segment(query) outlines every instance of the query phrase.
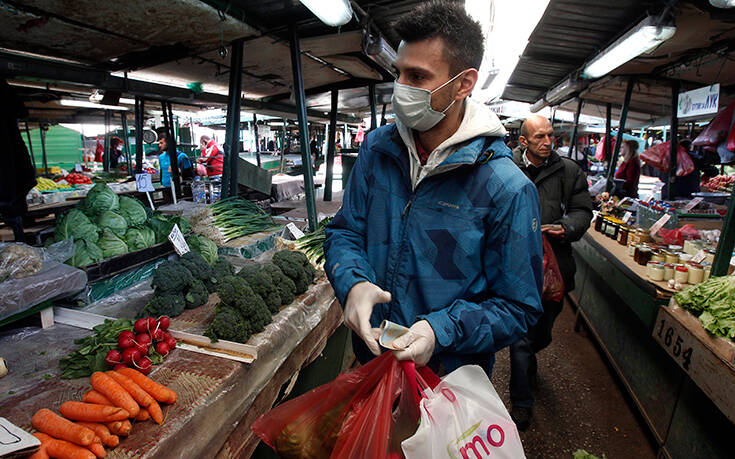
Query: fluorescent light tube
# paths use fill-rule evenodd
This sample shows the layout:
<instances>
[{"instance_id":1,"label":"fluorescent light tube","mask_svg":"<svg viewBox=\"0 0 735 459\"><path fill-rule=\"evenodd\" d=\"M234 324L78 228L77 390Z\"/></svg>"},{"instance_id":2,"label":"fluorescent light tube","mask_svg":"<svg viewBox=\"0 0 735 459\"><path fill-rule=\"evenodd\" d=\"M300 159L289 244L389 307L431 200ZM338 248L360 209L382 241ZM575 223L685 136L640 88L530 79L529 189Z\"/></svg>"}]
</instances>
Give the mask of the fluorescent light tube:
<instances>
[{"instance_id":1,"label":"fluorescent light tube","mask_svg":"<svg viewBox=\"0 0 735 459\"><path fill-rule=\"evenodd\" d=\"M654 22L656 18L649 16L622 37L600 53L584 67L583 76L590 79L599 78L638 56L650 51L672 37L677 29L674 25L662 25L657 27Z\"/></svg>"},{"instance_id":2,"label":"fluorescent light tube","mask_svg":"<svg viewBox=\"0 0 735 459\"><path fill-rule=\"evenodd\" d=\"M326 25L335 27L345 25L351 20L353 13L349 0L299 0L305 6Z\"/></svg>"},{"instance_id":3,"label":"fluorescent light tube","mask_svg":"<svg viewBox=\"0 0 735 459\"><path fill-rule=\"evenodd\" d=\"M731 8L735 7L735 0L709 0L710 4L716 7L721 8Z\"/></svg>"},{"instance_id":4,"label":"fluorescent light tube","mask_svg":"<svg viewBox=\"0 0 735 459\"><path fill-rule=\"evenodd\" d=\"M99 104L91 102L78 100L66 99L62 99L58 101L60 105L65 106L85 108L91 108L103 110L129 111L129 108L125 107Z\"/></svg>"},{"instance_id":5,"label":"fluorescent light tube","mask_svg":"<svg viewBox=\"0 0 735 459\"><path fill-rule=\"evenodd\" d=\"M551 104L555 104L562 101L570 95L582 87L583 83L570 77L549 90L546 94L545 99Z\"/></svg>"}]
</instances>

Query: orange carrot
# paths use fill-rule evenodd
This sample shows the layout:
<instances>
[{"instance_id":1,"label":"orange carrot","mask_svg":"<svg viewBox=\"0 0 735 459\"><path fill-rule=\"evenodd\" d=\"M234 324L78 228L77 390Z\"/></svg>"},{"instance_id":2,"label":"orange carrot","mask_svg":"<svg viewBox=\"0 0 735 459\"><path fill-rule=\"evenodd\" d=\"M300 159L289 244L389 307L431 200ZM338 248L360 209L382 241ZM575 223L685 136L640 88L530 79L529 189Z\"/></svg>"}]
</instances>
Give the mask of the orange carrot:
<instances>
[{"instance_id":1,"label":"orange carrot","mask_svg":"<svg viewBox=\"0 0 735 459\"><path fill-rule=\"evenodd\" d=\"M125 436L129 435L129 434L132 429L132 425L128 419L123 421L118 421L111 423L106 423L106 425L109 429L111 433L121 436Z\"/></svg>"},{"instance_id":2,"label":"orange carrot","mask_svg":"<svg viewBox=\"0 0 735 459\"><path fill-rule=\"evenodd\" d=\"M135 418L135 420L141 422L146 421L151 418L149 411L145 408L141 407L139 414Z\"/></svg>"},{"instance_id":3,"label":"orange carrot","mask_svg":"<svg viewBox=\"0 0 735 459\"><path fill-rule=\"evenodd\" d=\"M111 401L114 405L124 409L128 412L130 417L134 417L138 415L140 408L130 394L112 378L102 372L95 372L91 377L91 383L93 388Z\"/></svg>"},{"instance_id":4,"label":"orange carrot","mask_svg":"<svg viewBox=\"0 0 735 459\"><path fill-rule=\"evenodd\" d=\"M116 406L112 402L103 395L93 389L84 394L82 398L82 402L101 404L101 405Z\"/></svg>"},{"instance_id":5,"label":"orange carrot","mask_svg":"<svg viewBox=\"0 0 735 459\"><path fill-rule=\"evenodd\" d=\"M163 424L163 414L160 406L155 400L145 409L150 413L150 417L158 424Z\"/></svg>"},{"instance_id":6,"label":"orange carrot","mask_svg":"<svg viewBox=\"0 0 735 459\"><path fill-rule=\"evenodd\" d=\"M124 368L116 371L130 378L144 390L159 402L171 404L176 402L177 397L177 393L163 385L157 383L140 372L131 368Z\"/></svg>"},{"instance_id":7,"label":"orange carrot","mask_svg":"<svg viewBox=\"0 0 735 459\"><path fill-rule=\"evenodd\" d=\"M64 440L56 439L51 439L47 444L46 450L50 457L61 459L96 459L95 455L87 449Z\"/></svg>"},{"instance_id":8,"label":"orange carrot","mask_svg":"<svg viewBox=\"0 0 735 459\"><path fill-rule=\"evenodd\" d=\"M81 425L94 431L96 436L100 438L103 445L110 447L116 447L119 443L119 439L116 435L112 435L109 430L104 424L100 423L84 422L80 421L75 424Z\"/></svg>"},{"instance_id":9,"label":"orange carrot","mask_svg":"<svg viewBox=\"0 0 735 459\"><path fill-rule=\"evenodd\" d=\"M35 437L41 441L41 445L38 451L37 451L26 459L50 459L46 450L47 442L53 438L43 433L38 432L33 434Z\"/></svg>"},{"instance_id":10,"label":"orange carrot","mask_svg":"<svg viewBox=\"0 0 735 459\"><path fill-rule=\"evenodd\" d=\"M126 390L127 390L136 402L142 407L146 407L155 401L148 393L144 391L141 387L128 377L119 372L109 371L105 373L111 377Z\"/></svg>"},{"instance_id":11,"label":"orange carrot","mask_svg":"<svg viewBox=\"0 0 735 459\"><path fill-rule=\"evenodd\" d=\"M87 447L97 458L101 459L105 457L106 456L106 452L101 442L95 441ZM99 440L99 437L96 437L96 440Z\"/></svg>"},{"instance_id":12,"label":"orange carrot","mask_svg":"<svg viewBox=\"0 0 735 459\"><path fill-rule=\"evenodd\" d=\"M109 422L127 419L130 414L122 408L104 405L72 401L62 403L59 409L62 415L68 419L79 421L96 422Z\"/></svg>"},{"instance_id":13,"label":"orange carrot","mask_svg":"<svg viewBox=\"0 0 735 459\"><path fill-rule=\"evenodd\" d=\"M41 409L34 414L31 421L33 427L38 430L60 440L67 440L71 442L83 446L91 444L95 436L93 431L85 427L77 425L66 419L47 409ZM53 456L49 450L48 455Z\"/></svg>"}]
</instances>

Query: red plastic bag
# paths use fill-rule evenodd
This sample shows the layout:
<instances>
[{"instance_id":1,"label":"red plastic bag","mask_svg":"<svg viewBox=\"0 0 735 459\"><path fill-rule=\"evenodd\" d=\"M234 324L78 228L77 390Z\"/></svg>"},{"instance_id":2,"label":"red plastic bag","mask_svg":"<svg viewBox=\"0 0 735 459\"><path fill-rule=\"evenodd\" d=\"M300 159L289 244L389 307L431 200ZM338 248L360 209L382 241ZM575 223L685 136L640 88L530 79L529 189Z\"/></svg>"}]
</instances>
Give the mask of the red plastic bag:
<instances>
[{"instance_id":1,"label":"red plastic bag","mask_svg":"<svg viewBox=\"0 0 735 459\"><path fill-rule=\"evenodd\" d=\"M728 137L732 124L733 114L735 111L735 100L723 110L719 112L706 128L696 137L692 143L695 146L700 146L717 145Z\"/></svg>"},{"instance_id":2,"label":"red plastic bag","mask_svg":"<svg viewBox=\"0 0 735 459\"><path fill-rule=\"evenodd\" d=\"M605 149L604 151L605 137L607 137L603 135L596 147L595 159L599 161L606 161L608 158L605 157ZM610 152L613 152L615 147L616 141L616 137L611 136L610 143Z\"/></svg>"},{"instance_id":3,"label":"red plastic bag","mask_svg":"<svg viewBox=\"0 0 735 459\"><path fill-rule=\"evenodd\" d=\"M668 173L670 160L670 142L668 141L653 146L640 154L640 158L648 164L662 172ZM690 156L682 146L678 144L677 157L677 171L676 175L680 177L691 174L694 170L694 164Z\"/></svg>"},{"instance_id":4,"label":"red plastic bag","mask_svg":"<svg viewBox=\"0 0 735 459\"><path fill-rule=\"evenodd\" d=\"M558 263L550 243L545 234L542 234L543 244L543 280L542 301L552 301L559 302L563 299L565 288L564 282L559 268Z\"/></svg>"},{"instance_id":5,"label":"red plastic bag","mask_svg":"<svg viewBox=\"0 0 735 459\"><path fill-rule=\"evenodd\" d=\"M340 375L333 381L276 407L258 419L251 429L282 458L360 458L389 459L401 456L400 442L413 435L418 427L419 410L409 378L391 352L386 352L362 367Z\"/></svg>"},{"instance_id":6,"label":"red plastic bag","mask_svg":"<svg viewBox=\"0 0 735 459\"><path fill-rule=\"evenodd\" d=\"M670 245L683 245L684 240L699 239L699 234L697 229L692 224L687 224L680 228L670 230L663 228L659 230L658 235L662 238L664 243Z\"/></svg>"}]
</instances>

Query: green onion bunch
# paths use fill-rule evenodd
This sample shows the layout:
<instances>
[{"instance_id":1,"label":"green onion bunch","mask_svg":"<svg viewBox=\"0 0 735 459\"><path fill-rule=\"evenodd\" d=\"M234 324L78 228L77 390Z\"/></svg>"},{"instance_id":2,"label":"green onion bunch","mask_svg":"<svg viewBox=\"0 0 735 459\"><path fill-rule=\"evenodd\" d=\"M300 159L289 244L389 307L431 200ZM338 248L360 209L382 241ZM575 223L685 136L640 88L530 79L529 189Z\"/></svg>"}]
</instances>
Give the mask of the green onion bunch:
<instances>
[{"instance_id":1,"label":"green onion bunch","mask_svg":"<svg viewBox=\"0 0 735 459\"><path fill-rule=\"evenodd\" d=\"M213 216L214 224L220 229L226 242L243 236L267 230L276 226L269 214L252 202L239 197L230 197L216 202L210 206Z\"/></svg>"},{"instance_id":2,"label":"green onion bunch","mask_svg":"<svg viewBox=\"0 0 735 459\"><path fill-rule=\"evenodd\" d=\"M318 265L324 260L324 250L323 245L325 241L325 228L333 219L329 217L320 221L316 230L303 236L296 241L296 248L304 253L313 262Z\"/></svg>"}]
</instances>

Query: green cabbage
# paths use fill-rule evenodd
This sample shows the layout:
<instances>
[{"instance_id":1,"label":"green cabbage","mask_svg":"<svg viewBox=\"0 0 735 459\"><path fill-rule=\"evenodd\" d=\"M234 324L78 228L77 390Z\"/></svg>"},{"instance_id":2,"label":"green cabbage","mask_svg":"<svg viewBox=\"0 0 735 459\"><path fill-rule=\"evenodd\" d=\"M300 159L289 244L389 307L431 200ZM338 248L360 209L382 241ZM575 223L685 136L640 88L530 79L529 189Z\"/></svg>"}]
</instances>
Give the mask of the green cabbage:
<instances>
[{"instance_id":1,"label":"green cabbage","mask_svg":"<svg viewBox=\"0 0 735 459\"><path fill-rule=\"evenodd\" d=\"M84 267L102 261L104 258L102 250L95 244L82 239L74 241L74 254L66 263L76 267Z\"/></svg>"},{"instance_id":2,"label":"green cabbage","mask_svg":"<svg viewBox=\"0 0 735 459\"><path fill-rule=\"evenodd\" d=\"M144 206L136 199L125 196L119 198L119 214L124 217L129 226L141 227L147 220L147 214Z\"/></svg>"},{"instance_id":3,"label":"green cabbage","mask_svg":"<svg viewBox=\"0 0 735 459\"><path fill-rule=\"evenodd\" d=\"M125 242L108 229L104 229L102 236L98 243L99 248L100 248L105 259L128 253L128 248Z\"/></svg>"},{"instance_id":4,"label":"green cabbage","mask_svg":"<svg viewBox=\"0 0 735 459\"><path fill-rule=\"evenodd\" d=\"M210 265L214 265L218 258L218 247L213 241L202 235L195 234L187 238L186 241L192 251L199 253Z\"/></svg>"},{"instance_id":5,"label":"green cabbage","mask_svg":"<svg viewBox=\"0 0 735 459\"><path fill-rule=\"evenodd\" d=\"M77 209L72 209L57 221L54 240L59 241L68 239L72 237L76 240L84 239L92 243L96 243L99 238L98 229L89 219L84 213Z\"/></svg>"},{"instance_id":6,"label":"green cabbage","mask_svg":"<svg viewBox=\"0 0 735 459\"><path fill-rule=\"evenodd\" d=\"M151 228L145 227L140 228L129 228L125 235L125 241L128 247L131 251L145 249L155 244L155 233Z\"/></svg>"},{"instance_id":7,"label":"green cabbage","mask_svg":"<svg viewBox=\"0 0 735 459\"><path fill-rule=\"evenodd\" d=\"M107 228L120 237L124 236L128 228L127 221L120 215L111 211L103 211L97 219L97 223L100 228L103 229Z\"/></svg>"},{"instance_id":8,"label":"green cabbage","mask_svg":"<svg viewBox=\"0 0 735 459\"><path fill-rule=\"evenodd\" d=\"M156 242L161 243L167 241L169 235L173 228L174 224L178 224L180 231L184 234L191 232L191 227L187 219L181 216L165 215L157 211L152 214L149 220L150 225L156 234Z\"/></svg>"},{"instance_id":9,"label":"green cabbage","mask_svg":"<svg viewBox=\"0 0 735 459\"><path fill-rule=\"evenodd\" d=\"M88 193L83 204L83 209L87 215L97 215L105 211L114 211L119 209L119 197L104 183L97 183Z\"/></svg>"}]
</instances>

